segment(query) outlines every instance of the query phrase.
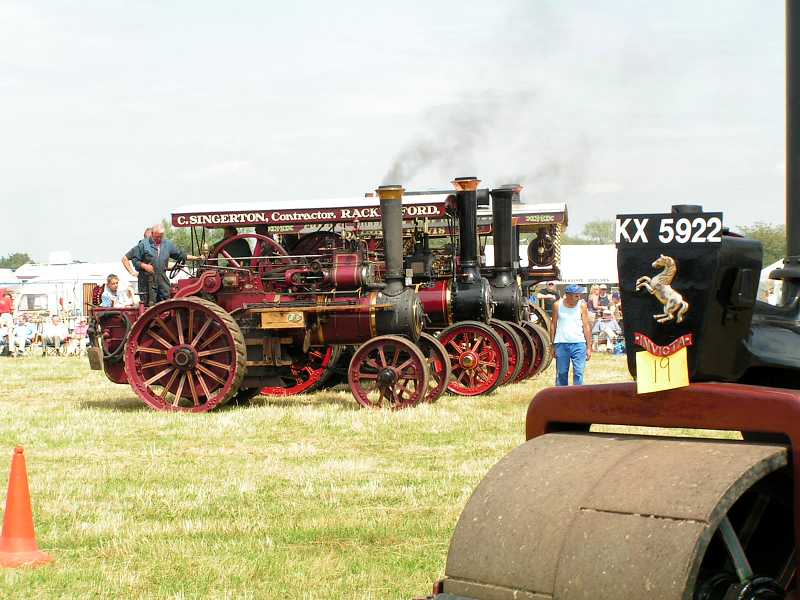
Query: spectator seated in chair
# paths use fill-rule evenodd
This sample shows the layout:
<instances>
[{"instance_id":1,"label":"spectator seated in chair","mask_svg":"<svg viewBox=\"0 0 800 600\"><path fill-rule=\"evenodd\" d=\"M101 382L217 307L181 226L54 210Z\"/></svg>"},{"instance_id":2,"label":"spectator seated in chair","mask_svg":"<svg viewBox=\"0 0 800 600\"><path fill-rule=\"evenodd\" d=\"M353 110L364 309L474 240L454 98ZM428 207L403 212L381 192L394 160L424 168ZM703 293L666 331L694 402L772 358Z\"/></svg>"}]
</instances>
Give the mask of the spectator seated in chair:
<instances>
[{"instance_id":1,"label":"spectator seated in chair","mask_svg":"<svg viewBox=\"0 0 800 600\"><path fill-rule=\"evenodd\" d=\"M49 349L56 353L54 354L62 355L62 347L69 338L69 333L66 324L63 323L58 315L53 315L50 321L45 324L43 332L43 356L47 354Z\"/></svg>"},{"instance_id":2,"label":"spectator seated in chair","mask_svg":"<svg viewBox=\"0 0 800 600\"><path fill-rule=\"evenodd\" d=\"M73 356L80 356L86 354L86 350L88 343L88 326L86 317L81 317L71 333L67 346L67 354Z\"/></svg>"},{"instance_id":3,"label":"spectator seated in chair","mask_svg":"<svg viewBox=\"0 0 800 600\"><path fill-rule=\"evenodd\" d=\"M614 346L618 339L622 334L622 330L610 309L599 305L595 322L592 328L593 340L593 345L598 346L601 341L605 341L606 351L613 352Z\"/></svg>"},{"instance_id":4,"label":"spectator seated in chair","mask_svg":"<svg viewBox=\"0 0 800 600\"><path fill-rule=\"evenodd\" d=\"M33 323L29 322L27 316L18 317L12 330L9 346L10 352L12 356L22 356L31 345L36 334L36 329Z\"/></svg>"}]
</instances>

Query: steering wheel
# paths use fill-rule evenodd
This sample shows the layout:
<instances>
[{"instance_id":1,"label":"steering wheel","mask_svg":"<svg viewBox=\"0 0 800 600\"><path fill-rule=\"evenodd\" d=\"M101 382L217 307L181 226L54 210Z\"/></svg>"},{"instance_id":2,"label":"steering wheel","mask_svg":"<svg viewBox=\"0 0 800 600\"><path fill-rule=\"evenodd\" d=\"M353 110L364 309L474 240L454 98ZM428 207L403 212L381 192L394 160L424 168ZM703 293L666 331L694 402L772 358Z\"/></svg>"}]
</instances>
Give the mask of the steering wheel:
<instances>
[{"instance_id":1,"label":"steering wheel","mask_svg":"<svg viewBox=\"0 0 800 600\"><path fill-rule=\"evenodd\" d=\"M168 278L171 280L175 278L181 271L185 267L186 263L186 259L180 259L175 262L171 268L168 274Z\"/></svg>"}]
</instances>

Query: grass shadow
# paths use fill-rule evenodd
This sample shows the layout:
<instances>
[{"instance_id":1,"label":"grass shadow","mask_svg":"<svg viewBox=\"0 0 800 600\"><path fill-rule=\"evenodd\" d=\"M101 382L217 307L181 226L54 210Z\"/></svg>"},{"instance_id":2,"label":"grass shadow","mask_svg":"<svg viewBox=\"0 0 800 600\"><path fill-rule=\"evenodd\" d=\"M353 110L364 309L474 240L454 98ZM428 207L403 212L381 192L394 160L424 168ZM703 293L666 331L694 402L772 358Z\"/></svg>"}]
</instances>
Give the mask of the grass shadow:
<instances>
[{"instance_id":1,"label":"grass shadow","mask_svg":"<svg viewBox=\"0 0 800 600\"><path fill-rule=\"evenodd\" d=\"M318 392L308 394L301 394L287 397L275 396L258 396L250 400L250 406L267 406L283 408L316 406L329 405L335 405L347 410L360 410L360 405L351 397L343 397L337 393Z\"/></svg>"},{"instance_id":2,"label":"grass shadow","mask_svg":"<svg viewBox=\"0 0 800 600\"><path fill-rule=\"evenodd\" d=\"M146 405L139 399L135 398L126 398L110 400L86 400L79 403L79 408L87 410L103 410L125 412L137 412L148 411L152 412L152 409Z\"/></svg>"}]
</instances>

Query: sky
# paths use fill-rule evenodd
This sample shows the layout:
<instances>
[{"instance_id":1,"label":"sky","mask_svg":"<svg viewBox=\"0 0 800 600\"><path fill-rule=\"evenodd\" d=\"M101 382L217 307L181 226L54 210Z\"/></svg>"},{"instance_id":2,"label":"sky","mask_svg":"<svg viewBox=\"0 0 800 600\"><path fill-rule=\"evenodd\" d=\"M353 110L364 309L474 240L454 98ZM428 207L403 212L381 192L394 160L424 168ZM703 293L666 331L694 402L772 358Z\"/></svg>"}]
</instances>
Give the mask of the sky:
<instances>
[{"instance_id":1,"label":"sky","mask_svg":"<svg viewBox=\"0 0 800 600\"><path fill-rule=\"evenodd\" d=\"M0 256L23 251L44 262L51 250L66 250L82 261L116 260L138 240L144 227L188 204L264 203L281 200L358 196L382 183L402 183L407 189L442 188L455 176L478 175L488 186L521 180L525 202L567 202L572 235L587 222L626 212L666 212L673 203L692 203L723 212L728 226L784 221L784 42L783 1L684 1L407 0L403 3L245 0L234 2L80 0L23 2L0 0Z\"/></svg>"}]
</instances>

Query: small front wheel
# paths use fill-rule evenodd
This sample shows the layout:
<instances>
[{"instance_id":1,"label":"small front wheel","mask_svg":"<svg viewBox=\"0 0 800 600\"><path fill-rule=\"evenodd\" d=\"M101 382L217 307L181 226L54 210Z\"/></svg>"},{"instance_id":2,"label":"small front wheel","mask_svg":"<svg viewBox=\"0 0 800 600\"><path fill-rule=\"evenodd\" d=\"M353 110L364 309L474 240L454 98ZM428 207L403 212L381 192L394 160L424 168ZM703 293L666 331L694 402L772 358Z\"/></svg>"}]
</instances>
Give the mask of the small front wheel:
<instances>
[{"instance_id":1,"label":"small front wheel","mask_svg":"<svg viewBox=\"0 0 800 600\"><path fill-rule=\"evenodd\" d=\"M413 406L424 400L429 387L429 375L427 359L409 339L397 336L381 336L372 339L358 348L351 360L348 371L348 380L355 399L363 406L369 408L389 408L396 410Z\"/></svg>"}]
</instances>

